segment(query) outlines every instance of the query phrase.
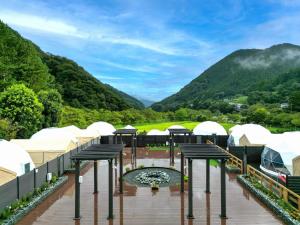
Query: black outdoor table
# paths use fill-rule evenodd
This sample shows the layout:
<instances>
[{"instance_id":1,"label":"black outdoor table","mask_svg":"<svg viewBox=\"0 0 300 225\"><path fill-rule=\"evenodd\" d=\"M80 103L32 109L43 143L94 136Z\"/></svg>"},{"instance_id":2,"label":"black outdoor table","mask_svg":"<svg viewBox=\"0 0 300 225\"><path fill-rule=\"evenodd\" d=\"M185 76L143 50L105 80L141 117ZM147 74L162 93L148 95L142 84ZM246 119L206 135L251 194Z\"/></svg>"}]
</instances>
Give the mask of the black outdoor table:
<instances>
[{"instance_id":1,"label":"black outdoor table","mask_svg":"<svg viewBox=\"0 0 300 225\"><path fill-rule=\"evenodd\" d=\"M97 183L98 177L97 170L97 160L108 160L109 166L108 176L109 182L109 212L108 219L113 219L113 169L112 162L119 154L120 158L120 179L119 177L120 183L120 193L124 192L123 191L123 181L122 177L123 173L123 157L122 153L123 149L123 144L113 144L115 145L110 144L106 145L107 144L97 144L91 146L77 154L72 156L71 159L75 161L75 219L80 219L80 185L79 181L80 171L80 161L85 160L90 160L94 161L94 165L96 168L94 168L94 193L98 193L98 187Z\"/></svg>"},{"instance_id":2,"label":"black outdoor table","mask_svg":"<svg viewBox=\"0 0 300 225\"><path fill-rule=\"evenodd\" d=\"M122 128L124 129L119 129L114 132L115 137L114 139L114 143L117 144L118 144L118 135L120 138L120 144L123 144L122 136L127 135L131 135L132 138L131 143L131 162L134 167L136 167L136 155L137 155L136 151L137 143L136 144L137 138L137 129L126 129Z\"/></svg>"},{"instance_id":3,"label":"black outdoor table","mask_svg":"<svg viewBox=\"0 0 300 225\"><path fill-rule=\"evenodd\" d=\"M169 145L170 149L169 153L170 159L170 165L174 166L174 160L175 156L174 149L174 135L184 135L184 142L187 142L186 137L187 134L189 137L188 143L189 142L191 142L191 136L192 132L190 130L186 129L182 128L184 129L168 129L169 133Z\"/></svg>"},{"instance_id":4,"label":"black outdoor table","mask_svg":"<svg viewBox=\"0 0 300 225\"><path fill-rule=\"evenodd\" d=\"M181 192L184 192L184 158L188 158L188 200L189 204L188 209L188 219L194 219L193 212L193 179L192 160L206 159L206 193L210 193L210 183L209 173L210 169L209 164L209 160L212 159L221 160L221 213L220 218L226 218L226 194L225 171L225 163L229 156L228 154L217 146L213 144L180 144L181 154Z\"/></svg>"}]
</instances>

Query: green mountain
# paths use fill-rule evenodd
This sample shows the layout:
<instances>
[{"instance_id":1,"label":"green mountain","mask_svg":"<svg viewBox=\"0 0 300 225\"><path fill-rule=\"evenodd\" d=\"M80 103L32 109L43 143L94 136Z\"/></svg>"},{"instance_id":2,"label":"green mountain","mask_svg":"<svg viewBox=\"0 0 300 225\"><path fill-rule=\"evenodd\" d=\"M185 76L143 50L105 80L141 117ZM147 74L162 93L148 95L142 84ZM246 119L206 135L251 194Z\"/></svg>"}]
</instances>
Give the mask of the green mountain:
<instances>
[{"instance_id":1,"label":"green mountain","mask_svg":"<svg viewBox=\"0 0 300 225\"><path fill-rule=\"evenodd\" d=\"M42 61L46 64L49 69L50 74L54 75L59 92L61 93L66 104L75 107L80 108L84 107L92 109L107 109L117 111L129 108L141 108L144 106L139 101L128 95L108 85L101 82L86 71L80 66L72 60L62 57L44 53L42 53Z\"/></svg>"},{"instance_id":2,"label":"green mountain","mask_svg":"<svg viewBox=\"0 0 300 225\"><path fill-rule=\"evenodd\" d=\"M248 49L235 51L210 67L199 76L184 87L177 93L151 106L156 110L161 111L172 110L181 107L205 108L205 102L213 100L216 101L222 101L225 99L233 99L239 96L248 96L253 93L268 92L269 95L275 92L278 85L278 78L284 76L284 74L289 73L289 80L299 76L298 70L300 69L300 46L289 44L279 44L266 49ZM291 92L299 90L295 84ZM279 96L278 102L286 100ZM286 80L286 84L290 83Z\"/></svg>"},{"instance_id":3,"label":"green mountain","mask_svg":"<svg viewBox=\"0 0 300 225\"><path fill-rule=\"evenodd\" d=\"M141 109L145 108L145 106L142 101L137 99L137 98L131 96L113 87L108 84L105 84L107 88L114 92L118 93L131 107L137 109Z\"/></svg>"},{"instance_id":4,"label":"green mountain","mask_svg":"<svg viewBox=\"0 0 300 225\"><path fill-rule=\"evenodd\" d=\"M143 103L145 107L148 107L152 105L153 103L154 105L154 101L153 101L146 99L140 98L136 98Z\"/></svg>"},{"instance_id":5,"label":"green mountain","mask_svg":"<svg viewBox=\"0 0 300 225\"><path fill-rule=\"evenodd\" d=\"M25 39L19 34L8 26L0 21L0 92L12 84L17 82L26 84L26 86L34 90L36 93L42 90L53 88L57 89L61 94L65 104L75 107L81 108L98 109L121 110L131 108L142 108L143 104L137 100L130 96L113 88L109 87L98 80L73 61L64 57L56 56L46 53L41 50L33 43Z\"/></svg>"}]
</instances>

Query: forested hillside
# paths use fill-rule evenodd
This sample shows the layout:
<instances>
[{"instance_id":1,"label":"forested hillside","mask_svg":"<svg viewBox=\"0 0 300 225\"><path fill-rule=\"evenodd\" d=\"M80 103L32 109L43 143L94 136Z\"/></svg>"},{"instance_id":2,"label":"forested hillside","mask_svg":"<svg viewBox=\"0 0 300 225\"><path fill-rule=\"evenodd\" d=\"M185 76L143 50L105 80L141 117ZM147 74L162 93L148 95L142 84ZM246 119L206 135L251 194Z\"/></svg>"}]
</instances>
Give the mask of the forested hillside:
<instances>
[{"instance_id":1,"label":"forested hillside","mask_svg":"<svg viewBox=\"0 0 300 225\"><path fill-rule=\"evenodd\" d=\"M61 113L64 106L71 106L76 108L93 109L99 110L100 109L118 111L133 108L143 109L143 104L132 97L100 82L76 63L64 57L56 56L44 52L37 46L30 41L25 39L15 31L5 24L0 21L0 138L19 137L27 137L37 130L43 127L56 126L59 124Z\"/></svg>"},{"instance_id":2,"label":"forested hillside","mask_svg":"<svg viewBox=\"0 0 300 225\"><path fill-rule=\"evenodd\" d=\"M292 95L299 90L299 84L298 80L300 65L300 47L292 44L276 45L264 50L255 49L243 50L239 50L229 55L206 70L198 77L183 88L177 93L152 106L155 110L163 111L175 109L182 107L188 107L196 109L207 108L213 105L219 104L223 107L220 102L227 101L234 101L242 96L247 99L249 97L249 103L252 104L251 99L260 98L259 101L263 101L269 103L278 103L287 102ZM282 78L287 85L281 84Z\"/></svg>"}]
</instances>

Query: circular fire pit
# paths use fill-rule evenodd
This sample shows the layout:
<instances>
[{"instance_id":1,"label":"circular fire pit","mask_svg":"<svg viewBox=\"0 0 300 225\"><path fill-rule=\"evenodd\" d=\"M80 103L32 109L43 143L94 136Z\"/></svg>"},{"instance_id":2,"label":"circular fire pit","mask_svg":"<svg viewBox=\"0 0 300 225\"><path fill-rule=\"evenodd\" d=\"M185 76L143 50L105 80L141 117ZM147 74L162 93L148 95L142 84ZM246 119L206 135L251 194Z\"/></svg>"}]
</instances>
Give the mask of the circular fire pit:
<instances>
[{"instance_id":1,"label":"circular fire pit","mask_svg":"<svg viewBox=\"0 0 300 225\"><path fill-rule=\"evenodd\" d=\"M168 168L160 167L145 167L147 168L142 168L133 170L126 173L123 178L127 183L135 185L141 187L150 187L153 183L157 184L161 187L165 187L178 184L180 183L180 172L176 170Z\"/></svg>"}]
</instances>

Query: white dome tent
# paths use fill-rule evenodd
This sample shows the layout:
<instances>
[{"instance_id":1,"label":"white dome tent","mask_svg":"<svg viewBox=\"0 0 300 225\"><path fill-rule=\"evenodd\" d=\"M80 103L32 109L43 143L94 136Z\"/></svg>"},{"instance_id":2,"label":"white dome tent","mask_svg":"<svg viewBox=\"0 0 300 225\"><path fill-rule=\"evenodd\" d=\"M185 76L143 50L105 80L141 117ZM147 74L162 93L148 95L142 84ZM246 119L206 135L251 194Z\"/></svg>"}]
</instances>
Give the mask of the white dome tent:
<instances>
[{"instance_id":1,"label":"white dome tent","mask_svg":"<svg viewBox=\"0 0 300 225\"><path fill-rule=\"evenodd\" d=\"M169 135L170 134L169 129L186 129L186 128L180 125L173 125L169 127L164 131L165 135Z\"/></svg>"},{"instance_id":2,"label":"white dome tent","mask_svg":"<svg viewBox=\"0 0 300 225\"><path fill-rule=\"evenodd\" d=\"M287 133L272 135L265 147L262 153L261 159L261 163L260 168L265 172L271 175L278 177L282 177L286 175L295 175L299 176L300 174L300 132L285 132Z\"/></svg>"},{"instance_id":3,"label":"white dome tent","mask_svg":"<svg viewBox=\"0 0 300 225\"><path fill-rule=\"evenodd\" d=\"M136 129L136 128L130 125L128 125L123 128L124 129Z\"/></svg>"},{"instance_id":4,"label":"white dome tent","mask_svg":"<svg viewBox=\"0 0 300 225\"><path fill-rule=\"evenodd\" d=\"M79 140L80 144L84 144L100 136L99 134L100 133L96 131L91 129L81 129L73 125L69 126L60 128L59 129L67 130L65 131L70 132Z\"/></svg>"},{"instance_id":5,"label":"white dome tent","mask_svg":"<svg viewBox=\"0 0 300 225\"><path fill-rule=\"evenodd\" d=\"M13 179L17 176L20 176L31 170L35 168L35 166L30 156L24 149L17 145L9 142L5 140L0 140L0 185L1 185L8 182Z\"/></svg>"},{"instance_id":6,"label":"white dome tent","mask_svg":"<svg viewBox=\"0 0 300 225\"><path fill-rule=\"evenodd\" d=\"M161 131L157 129L153 129L151 130L146 134L149 135L167 135L169 134L165 132L167 131Z\"/></svg>"},{"instance_id":7,"label":"white dome tent","mask_svg":"<svg viewBox=\"0 0 300 225\"><path fill-rule=\"evenodd\" d=\"M221 135L227 135L227 133L223 126L216 122L210 121L206 121L199 124L193 129L193 133L196 135L214 135L212 134Z\"/></svg>"},{"instance_id":8,"label":"white dome tent","mask_svg":"<svg viewBox=\"0 0 300 225\"><path fill-rule=\"evenodd\" d=\"M97 122L96 122L87 127L87 130L93 130L99 133L100 136L106 136L113 135L113 134L116 130L113 125L112 125L109 123L101 121Z\"/></svg>"},{"instance_id":9,"label":"white dome tent","mask_svg":"<svg viewBox=\"0 0 300 225\"><path fill-rule=\"evenodd\" d=\"M258 146L265 145L268 141L271 135L271 132L267 129L260 125L256 124L243 124L245 125L238 126L233 129L228 139L228 146Z\"/></svg>"},{"instance_id":10,"label":"white dome tent","mask_svg":"<svg viewBox=\"0 0 300 225\"><path fill-rule=\"evenodd\" d=\"M72 141L78 144L79 144L79 141L74 133L69 130L60 128L53 127L51 128L46 128L41 130L37 132L31 136L31 139L36 140L50 140L61 139L62 137L67 140Z\"/></svg>"},{"instance_id":11,"label":"white dome tent","mask_svg":"<svg viewBox=\"0 0 300 225\"><path fill-rule=\"evenodd\" d=\"M240 129L241 125L238 124L230 128L228 132L229 134L229 135L236 129Z\"/></svg>"},{"instance_id":12,"label":"white dome tent","mask_svg":"<svg viewBox=\"0 0 300 225\"><path fill-rule=\"evenodd\" d=\"M10 142L15 144L19 146L25 150L30 156L36 166L39 166L47 162L60 156L61 155L70 151L77 148L77 142L73 142L72 140L68 139L67 139L62 136L63 137L58 137L54 139L12 139Z\"/></svg>"}]
</instances>

